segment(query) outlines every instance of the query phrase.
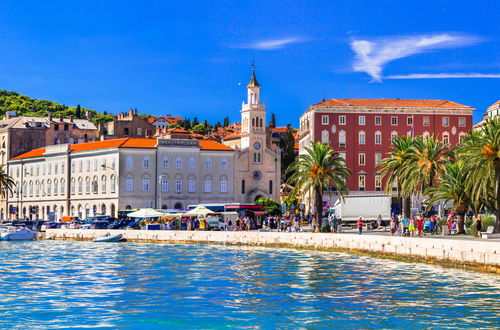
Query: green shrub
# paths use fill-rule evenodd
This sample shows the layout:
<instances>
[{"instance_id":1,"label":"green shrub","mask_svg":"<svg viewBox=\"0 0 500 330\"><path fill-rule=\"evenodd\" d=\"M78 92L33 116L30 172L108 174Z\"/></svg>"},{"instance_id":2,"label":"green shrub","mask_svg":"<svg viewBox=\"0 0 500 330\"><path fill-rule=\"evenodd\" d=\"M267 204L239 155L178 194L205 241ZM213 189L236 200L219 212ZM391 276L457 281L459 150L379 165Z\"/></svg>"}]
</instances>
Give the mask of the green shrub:
<instances>
[{"instance_id":1,"label":"green shrub","mask_svg":"<svg viewBox=\"0 0 500 330\"><path fill-rule=\"evenodd\" d=\"M482 232L485 232L489 226L495 226L495 218L491 215L482 215ZM476 223L473 221L470 227L470 235L475 236L477 235Z\"/></svg>"},{"instance_id":2,"label":"green shrub","mask_svg":"<svg viewBox=\"0 0 500 330\"><path fill-rule=\"evenodd\" d=\"M330 224L325 224L327 225L323 225L321 228L321 232L330 232L331 230L330 226L328 225Z\"/></svg>"}]
</instances>

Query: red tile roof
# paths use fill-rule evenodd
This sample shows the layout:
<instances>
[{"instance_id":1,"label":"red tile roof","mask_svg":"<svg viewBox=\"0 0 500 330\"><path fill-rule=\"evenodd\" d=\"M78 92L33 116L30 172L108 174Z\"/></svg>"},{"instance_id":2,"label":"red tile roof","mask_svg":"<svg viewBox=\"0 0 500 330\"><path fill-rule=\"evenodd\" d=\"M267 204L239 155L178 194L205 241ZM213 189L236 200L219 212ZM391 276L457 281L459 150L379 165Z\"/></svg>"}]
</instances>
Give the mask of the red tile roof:
<instances>
[{"instance_id":1,"label":"red tile roof","mask_svg":"<svg viewBox=\"0 0 500 330\"><path fill-rule=\"evenodd\" d=\"M107 140L70 145L70 151L75 152L97 150L113 148L144 148L151 149L157 147L157 139L139 138L123 138L119 139ZM200 140L200 150L232 150L231 148L219 143L215 141ZM21 159L39 157L44 156L46 149L44 148L40 148L29 151L11 159Z\"/></svg>"},{"instance_id":2,"label":"red tile roof","mask_svg":"<svg viewBox=\"0 0 500 330\"><path fill-rule=\"evenodd\" d=\"M498 105L500 105L500 100L496 102L490 106L488 108Z\"/></svg>"},{"instance_id":3,"label":"red tile roof","mask_svg":"<svg viewBox=\"0 0 500 330\"><path fill-rule=\"evenodd\" d=\"M468 106L462 105L455 102L444 100L423 100L401 99L329 99L313 105L338 106L362 106L385 107L427 107L450 108L469 108Z\"/></svg>"},{"instance_id":4,"label":"red tile roof","mask_svg":"<svg viewBox=\"0 0 500 330\"><path fill-rule=\"evenodd\" d=\"M202 151L203 150L223 150L232 151L233 149L227 146L222 144L215 141L209 140L200 140L199 143Z\"/></svg>"},{"instance_id":5,"label":"red tile roof","mask_svg":"<svg viewBox=\"0 0 500 330\"><path fill-rule=\"evenodd\" d=\"M231 133L223 137L223 140L228 140L238 138L242 137L240 136L242 135L238 132L236 133Z\"/></svg>"}]
</instances>

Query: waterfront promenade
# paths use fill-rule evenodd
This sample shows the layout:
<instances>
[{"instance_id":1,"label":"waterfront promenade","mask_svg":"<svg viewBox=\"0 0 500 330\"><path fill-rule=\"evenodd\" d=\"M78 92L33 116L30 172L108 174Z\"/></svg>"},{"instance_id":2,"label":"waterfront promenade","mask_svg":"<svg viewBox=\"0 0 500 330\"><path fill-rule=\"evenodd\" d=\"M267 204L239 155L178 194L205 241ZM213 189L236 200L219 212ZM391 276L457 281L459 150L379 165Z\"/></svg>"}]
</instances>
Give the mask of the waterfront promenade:
<instances>
[{"instance_id":1,"label":"waterfront promenade","mask_svg":"<svg viewBox=\"0 0 500 330\"><path fill-rule=\"evenodd\" d=\"M412 258L417 261L440 262L457 265L485 267L500 274L500 240L486 240L456 237L452 238L447 238L436 236L420 238L414 237L403 237L387 236L384 232L365 234L361 235L348 233L333 234L329 233L240 231L236 232L216 231L157 231L135 230L110 230L48 229L42 237L46 239L69 240L91 240L109 233L112 235L121 233L127 241L139 242L175 244L204 244L237 245L301 248L329 251L362 252L380 256Z\"/></svg>"}]
</instances>

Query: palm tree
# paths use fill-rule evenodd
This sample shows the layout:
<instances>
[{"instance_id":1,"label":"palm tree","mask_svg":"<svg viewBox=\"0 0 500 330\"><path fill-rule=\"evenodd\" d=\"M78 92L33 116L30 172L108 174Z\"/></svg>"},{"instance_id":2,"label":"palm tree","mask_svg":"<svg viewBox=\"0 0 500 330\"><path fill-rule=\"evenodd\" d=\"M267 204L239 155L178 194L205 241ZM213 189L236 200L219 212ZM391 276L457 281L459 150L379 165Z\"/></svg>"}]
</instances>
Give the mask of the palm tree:
<instances>
[{"instance_id":1,"label":"palm tree","mask_svg":"<svg viewBox=\"0 0 500 330\"><path fill-rule=\"evenodd\" d=\"M399 137L395 137L393 141L392 151L390 153L390 157L383 159L378 165L380 170L386 179L385 192L391 195L393 186L396 182L398 186L398 197L404 197L403 208L403 212L406 217L410 217L410 209L411 197L413 192L405 189L407 187L406 180L408 180L407 174L407 170L413 160L414 148L413 137L403 136Z\"/></svg>"},{"instance_id":2,"label":"palm tree","mask_svg":"<svg viewBox=\"0 0 500 330\"><path fill-rule=\"evenodd\" d=\"M340 157L339 153L332 150L329 144L324 144L320 142L316 142L312 146L305 149L306 153L299 156L298 161L291 163L285 172L292 173L287 182L294 187L290 195L294 196L301 192L312 191L314 200L314 211L319 222L322 218L323 200L323 192L327 187L334 186L342 198L344 197L344 192L348 192L347 181L352 172L346 166L344 158Z\"/></svg>"},{"instance_id":3,"label":"palm tree","mask_svg":"<svg viewBox=\"0 0 500 330\"><path fill-rule=\"evenodd\" d=\"M410 155L411 159L403 171L404 175L407 179L402 184L404 190L421 195L430 187L434 186L439 175L445 170L445 166L447 159L454 157L451 153L446 151L444 144L432 136L425 139L420 136L418 136L413 139L413 151Z\"/></svg>"},{"instance_id":4,"label":"palm tree","mask_svg":"<svg viewBox=\"0 0 500 330\"><path fill-rule=\"evenodd\" d=\"M495 232L500 233L500 115L495 118L488 120L480 131L474 132L467 136L462 144L457 149L459 156L462 160L467 168L469 174L467 178L467 184L472 190L472 196L475 201L482 199L487 200L492 198L495 202L496 221ZM494 187L493 196L490 195L491 187Z\"/></svg>"},{"instance_id":5,"label":"palm tree","mask_svg":"<svg viewBox=\"0 0 500 330\"><path fill-rule=\"evenodd\" d=\"M4 198L9 194L7 193L11 192L15 184L14 181L11 176L9 176L6 170L4 165L0 165L0 196L4 197Z\"/></svg>"},{"instance_id":6,"label":"palm tree","mask_svg":"<svg viewBox=\"0 0 500 330\"><path fill-rule=\"evenodd\" d=\"M465 234L464 222L465 224L465 215L471 203L470 195L470 191L467 187L466 181L468 173L465 168L462 161L457 162L449 162L444 165L444 171L442 171L438 179L438 185L430 187L424 192L430 196L426 201L429 207L438 202L443 201L447 202L452 200L453 204L453 209L457 214L459 219L458 228L458 234Z\"/></svg>"}]
</instances>

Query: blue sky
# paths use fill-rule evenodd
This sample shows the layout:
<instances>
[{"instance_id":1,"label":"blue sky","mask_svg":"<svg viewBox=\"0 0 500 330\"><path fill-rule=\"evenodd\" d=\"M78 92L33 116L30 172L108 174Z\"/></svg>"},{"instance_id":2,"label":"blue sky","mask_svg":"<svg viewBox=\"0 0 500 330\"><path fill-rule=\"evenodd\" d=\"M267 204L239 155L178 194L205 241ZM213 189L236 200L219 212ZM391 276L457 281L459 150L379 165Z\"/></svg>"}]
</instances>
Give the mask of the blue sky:
<instances>
[{"instance_id":1,"label":"blue sky","mask_svg":"<svg viewBox=\"0 0 500 330\"><path fill-rule=\"evenodd\" d=\"M262 86L262 98L270 112L275 112L280 126L290 122L297 126L298 117L312 104L328 98L420 98L452 100L476 108L475 121L479 120L487 107L500 99L500 46L499 1L259 1L93 1L21 1L1 0L0 5L0 88L17 91L32 97L52 100L69 105L80 104L88 108L116 113L135 107L141 112L162 115L167 114L218 121L228 114L232 122L239 120L241 103L246 97L245 86L250 77L250 65L255 58L258 79Z\"/></svg>"}]
</instances>

